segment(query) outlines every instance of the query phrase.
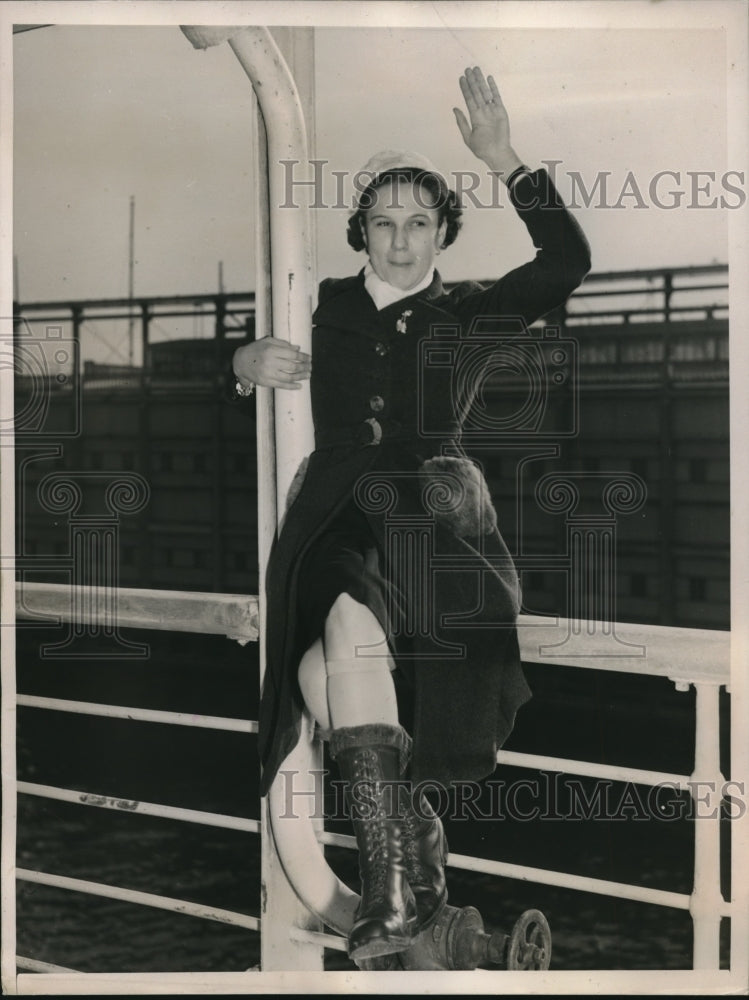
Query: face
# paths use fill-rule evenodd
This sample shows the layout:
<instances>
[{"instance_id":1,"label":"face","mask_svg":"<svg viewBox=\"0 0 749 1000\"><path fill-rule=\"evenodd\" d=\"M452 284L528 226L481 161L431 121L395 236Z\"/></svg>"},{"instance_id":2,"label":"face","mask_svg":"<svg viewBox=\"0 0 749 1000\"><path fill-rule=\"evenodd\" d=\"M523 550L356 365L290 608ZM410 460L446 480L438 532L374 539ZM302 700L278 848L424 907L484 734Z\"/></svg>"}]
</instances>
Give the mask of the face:
<instances>
[{"instance_id":1,"label":"face","mask_svg":"<svg viewBox=\"0 0 749 1000\"><path fill-rule=\"evenodd\" d=\"M365 244L373 269L378 276L401 290L407 290L419 284L433 266L435 256L445 238L446 222L439 224L439 214L436 208L429 207L433 202L431 195L422 187L416 187L406 179L386 183L374 191L375 202L365 215L364 234Z\"/></svg>"}]
</instances>

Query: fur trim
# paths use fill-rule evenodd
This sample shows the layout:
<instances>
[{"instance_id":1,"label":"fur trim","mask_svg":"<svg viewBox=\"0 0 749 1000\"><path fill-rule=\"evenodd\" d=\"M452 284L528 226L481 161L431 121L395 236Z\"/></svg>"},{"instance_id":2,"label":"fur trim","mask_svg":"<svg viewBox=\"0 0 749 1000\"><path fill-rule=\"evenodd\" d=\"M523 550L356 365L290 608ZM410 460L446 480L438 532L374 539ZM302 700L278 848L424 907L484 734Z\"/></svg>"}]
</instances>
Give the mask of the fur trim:
<instances>
[{"instance_id":1,"label":"fur trim","mask_svg":"<svg viewBox=\"0 0 749 1000\"><path fill-rule=\"evenodd\" d=\"M373 747L396 747L399 752L399 759L401 771L405 771L410 759L412 743L411 737L403 727L377 723L350 727L341 727L330 732L330 753L331 759L335 760L342 751Z\"/></svg>"},{"instance_id":2,"label":"fur trim","mask_svg":"<svg viewBox=\"0 0 749 1000\"><path fill-rule=\"evenodd\" d=\"M423 483L423 498L427 510L434 514L435 523L461 537L485 535L493 532L497 527L497 515L484 477L478 466L470 459L452 456L436 456L422 463L418 473Z\"/></svg>"},{"instance_id":3,"label":"fur trim","mask_svg":"<svg viewBox=\"0 0 749 1000\"><path fill-rule=\"evenodd\" d=\"M291 483L287 492L285 507L287 513L301 491L309 462L309 456L306 456L301 462L295 473Z\"/></svg>"}]
</instances>

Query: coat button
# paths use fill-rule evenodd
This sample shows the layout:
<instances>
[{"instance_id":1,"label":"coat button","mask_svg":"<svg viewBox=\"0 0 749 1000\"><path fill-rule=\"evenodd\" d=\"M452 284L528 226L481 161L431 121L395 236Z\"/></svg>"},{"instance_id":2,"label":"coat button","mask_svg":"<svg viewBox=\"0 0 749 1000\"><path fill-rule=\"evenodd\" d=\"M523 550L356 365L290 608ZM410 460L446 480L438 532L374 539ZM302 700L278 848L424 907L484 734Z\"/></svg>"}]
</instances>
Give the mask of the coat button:
<instances>
[{"instance_id":1,"label":"coat button","mask_svg":"<svg viewBox=\"0 0 749 1000\"><path fill-rule=\"evenodd\" d=\"M369 403L371 410L375 412L379 412L383 410L385 404L383 399L381 396L375 395L370 398Z\"/></svg>"},{"instance_id":2,"label":"coat button","mask_svg":"<svg viewBox=\"0 0 749 1000\"><path fill-rule=\"evenodd\" d=\"M375 352L378 356L383 357L387 354L389 349L387 345L381 342L377 342L375 346Z\"/></svg>"}]
</instances>

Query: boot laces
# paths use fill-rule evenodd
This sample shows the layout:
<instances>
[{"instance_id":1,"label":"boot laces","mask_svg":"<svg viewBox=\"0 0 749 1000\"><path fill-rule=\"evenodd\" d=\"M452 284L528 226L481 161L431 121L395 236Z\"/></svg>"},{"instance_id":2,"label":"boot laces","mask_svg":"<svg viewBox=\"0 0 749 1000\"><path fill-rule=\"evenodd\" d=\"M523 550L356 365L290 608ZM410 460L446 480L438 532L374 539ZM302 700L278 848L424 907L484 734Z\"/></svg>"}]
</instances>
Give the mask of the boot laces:
<instances>
[{"instance_id":1,"label":"boot laces","mask_svg":"<svg viewBox=\"0 0 749 1000\"><path fill-rule=\"evenodd\" d=\"M357 819L361 823L362 835L361 849L369 866L369 882L372 889L376 892L383 887L387 877L390 849L386 822L388 815L385 806L385 794L387 786L383 785L384 779L379 766L379 759L375 752L365 749L356 757L354 775L357 784L366 797L365 813Z\"/></svg>"}]
</instances>

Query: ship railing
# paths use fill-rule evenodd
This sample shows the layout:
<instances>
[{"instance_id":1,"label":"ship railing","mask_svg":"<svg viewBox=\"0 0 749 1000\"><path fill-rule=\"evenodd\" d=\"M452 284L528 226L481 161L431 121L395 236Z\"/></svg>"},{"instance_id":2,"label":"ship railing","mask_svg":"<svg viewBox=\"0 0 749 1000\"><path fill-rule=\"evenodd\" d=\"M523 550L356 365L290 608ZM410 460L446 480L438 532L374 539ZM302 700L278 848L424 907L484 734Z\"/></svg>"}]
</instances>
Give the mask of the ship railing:
<instances>
[{"instance_id":1,"label":"ship railing","mask_svg":"<svg viewBox=\"0 0 749 1000\"><path fill-rule=\"evenodd\" d=\"M723 897L720 885L720 803L726 782L720 770L719 688L729 684L729 632L619 623L612 630L621 646L621 657L599 654L603 623L523 615L518 620L522 661L667 677L681 690L696 688L694 771L687 775L536 754L499 751L498 764L652 786L667 783L670 788L686 791L709 808L694 821L694 877L692 893L682 893L460 854L450 854L449 867L690 911L694 927L693 968L719 970L720 920L732 916L732 902ZM222 635L243 643L259 641L258 597L243 595L118 589L117 627ZM122 798L115 789L84 791L18 781L17 793L83 805L235 830L265 838L273 835L263 821ZM254 916L164 896L20 867L15 874L19 880L145 905L262 932L274 895L274 880L264 882L265 916ZM72 622L97 628L111 626L111 604L85 587L29 582L16 584L16 615L21 622ZM257 733L257 720L215 717L21 694L15 700L20 707L253 734ZM278 969L307 969L312 953L321 969L323 948L346 950L345 936L300 926L283 929L287 947L274 955ZM316 866L297 836L306 819L302 815L276 844L285 873L303 900ZM355 849L355 838L318 829L313 832L322 852L326 844ZM35 972L60 972L72 970L18 955L17 968ZM295 872L305 869L304 886L295 883ZM641 648L642 656L626 655L634 648Z\"/></svg>"}]
</instances>

